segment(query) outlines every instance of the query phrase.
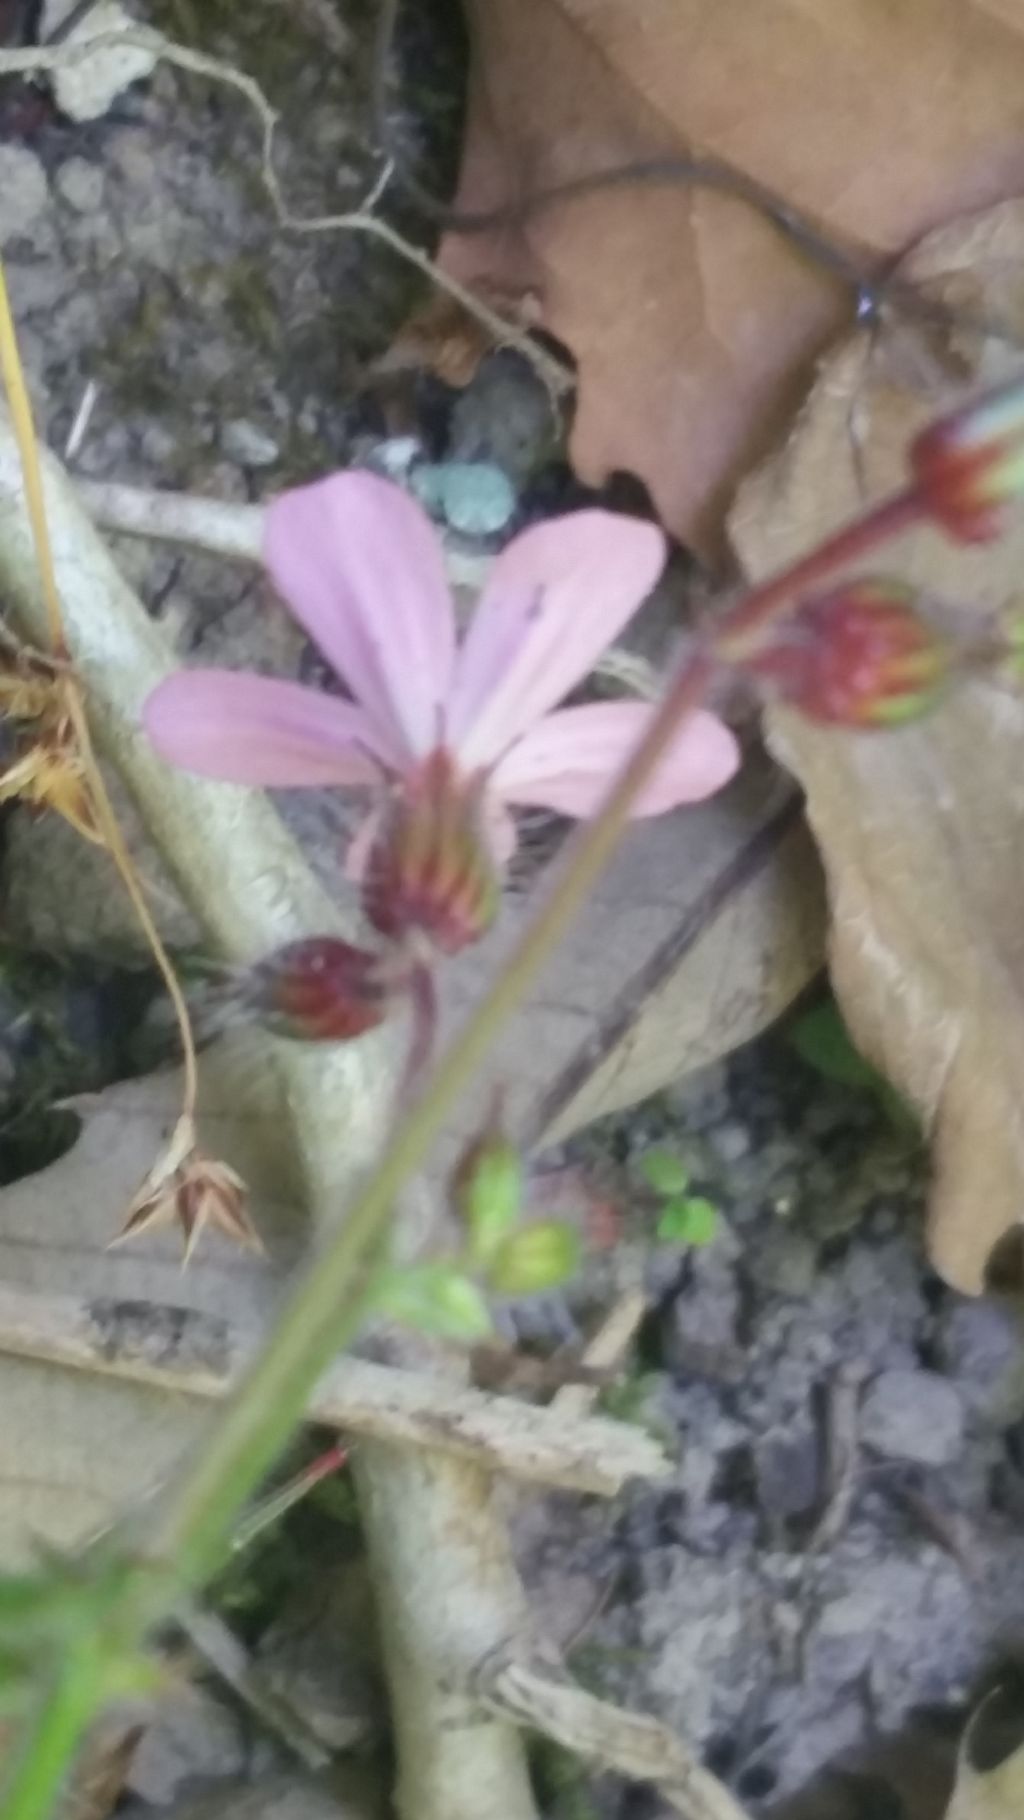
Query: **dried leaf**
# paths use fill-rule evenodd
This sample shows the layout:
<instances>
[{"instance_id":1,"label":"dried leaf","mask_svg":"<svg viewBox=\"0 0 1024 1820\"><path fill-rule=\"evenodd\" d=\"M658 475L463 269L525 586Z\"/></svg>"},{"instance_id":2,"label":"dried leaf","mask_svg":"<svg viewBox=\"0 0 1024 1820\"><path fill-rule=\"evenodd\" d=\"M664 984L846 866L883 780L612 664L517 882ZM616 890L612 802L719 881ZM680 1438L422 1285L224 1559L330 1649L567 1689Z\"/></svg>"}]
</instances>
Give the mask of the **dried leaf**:
<instances>
[{"instance_id":1,"label":"dried leaf","mask_svg":"<svg viewBox=\"0 0 1024 1820\"><path fill-rule=\"evenodd\" d=\"M274 1309L285 1269L295 1257L302 1232L280 1139L282 1115L248 1044L220 1045L204 1059L200 1136L209 1150L239 1168L253 1188L253 1214L269 1254L262 1259L210 1236L183 1275L180 1244L173 1233L142 1237L132 1245L108 1251L127 1203L180 1114L180 1079L171 1072L116 1086L74 1103L83 1125L75 1147L51 1166L0 1191L0 1277L6 1286L98 1299L109 1312L122 1308L125 1320L152 1321L155 1346L189 1347L191 1312L263 1327ZM39 1539L72 1546L165 1477L182 1451L196 1444L213 1415L194 1403L113 1378L93 1378L18 1357L0 1356L0 1565L19 1565ZM160 1304L150 1318L146 1304Z\"/></svg>"},{"instance_id":2,"label":"dried leaf","mask_svg":"<svg viewBox=\"0 0 1024 1820\"><path fill-rule=\"evenodd\" d=\"M1019 1820L1024 1810L1024 1746L1018 1742L1022 1731L1018 1690L1009 1687L999 1689L983 1702L968 1725L960 1751L955 1790L945 1820Z\"/></svg>"},{"instance_id":3,"label":"dried leaf","mask_svg":"<svg viewBox=\"0 0 1024 1820\"><path fill-rule=\"evenodd\" d=\"M771 745L807 791L808 814L825 862L833 921L830 954L836 990L857 1046L920 1112L934 1144L930 1236L933 1261L948 1281L966 1292L980 1291L991 1250L1024 1212L1024 918L1024 843L1020 840L1024 757L1024 701L979 681L963 687L928 720L895 732L854 734L819 729L782 710L770 715ZM743 561L755 577L780 566L860 507L862 484L873 498L899 483L906 439L939 403L934 359L922 367L920 346L894 345L887 365L866 335L857 335L828 360L787 448L743 489L731 523ZM981 316L1024 332L1019 276L1024 256L1024 204L1007 203L930 235L904 267L906 274ZM968 551L923 531L904 540L894 558L899 572L925 591L983 612L1018 594L1024 553L1024 526L997 545ZM962 333L940 350L945 364L994 380L1014 364L1012 349Z\"/></svg>"},{"instance_id":4,"label":"dried leaf","mask_svg":"<svg viewBox=\"0 0 1024 1820\"><path fill-rule=\"evenodd\" d=\"M439 288L430 294L425 303L405 322L383 356L373 364L372 374L383 375L426 369L452 388L463 388L471 382L485 356L497 346L489 330L456 299ZM539 310L535 299L484 284L477 292L492 310L525 330L536 326Z\"/></svg>"},{"instance_id":5,"label":"dried leaf","mask_svg":"<svg viewBox=\"0 0 1024 1820\"><path fill-rule=\"evenodd\" d=\"M805 212L843 245L863 248L874 267L933 225L1018 191L1024 174L1024 3L1008 0L757 0L468 0L474 57L461 205L484 209L522 201L546 186L635 160L699 152L726 160ZM808 358L850 312L850 295L741 202L677 183L612 188L547 208L481 236L449 236L446 263L464 278L538 293L545 326L566 343L579 364L580 400L574 438L574 458L583 479L598 483L611 469L630 469L645 479L666 521L690 540L713 539L735 474L749 466L798 394Z\"/></svg>"},{"instance_id":6,"label":"dried leaf","mask_svg":"<svg viewBox=\"0 0 1024 1820\"><path fill-rule=\"evenodd\" d=\"M820 869L793 793L764 761L749 763L741 781L709 802L633 826L594 896L483 1075L475 1103L462 1109L464 1134L477 1131L499 1089L515 1131L524 1120L527 1137L561 1136L594 1118L634 1103L747 1041L778 1016L821 967L823 956L823 914ZM502 954L516 938L532 900L508 904L494 935L450 975L450 1006L461 1009Z\"/></svg>"}]
</instances>

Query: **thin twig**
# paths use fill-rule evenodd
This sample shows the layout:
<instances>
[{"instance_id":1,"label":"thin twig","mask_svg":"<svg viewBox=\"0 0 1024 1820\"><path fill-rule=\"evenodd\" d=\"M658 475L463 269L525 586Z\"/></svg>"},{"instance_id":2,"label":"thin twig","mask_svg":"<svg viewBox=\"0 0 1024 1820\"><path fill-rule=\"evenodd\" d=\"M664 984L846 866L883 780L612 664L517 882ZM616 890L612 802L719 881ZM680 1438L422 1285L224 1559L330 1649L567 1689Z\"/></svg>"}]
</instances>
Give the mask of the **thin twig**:
<instances>
[{"instance_id":1,"label":"thin twig","mask_svg":"<svg viewBox=\"0 0 1024 1820\"><path fill-rule=\"evenodd\" d=\"M575 1409L547 1408L374 1362L343 1356L328 1369L313 1392L307 1411L308 1420L339 1431L448 1454L527 1483L614 1497L630 1479L662 1478L670 1462L653 1436L638 1427L602 1417L581 1418ZM234 1392L258 1348L258 1336L220 1318L155 1303L91 1300L0 1287L0 1355L35 1359L95 1375L111 1376L208 1401L223 1401Z\"/></svg>"},{"instance_id":2,"label":"thin twig","mask_svg":"<svg viewBox=\"0 0 1024 1820\"><path fill-rule=\"evenodd\" d=\"M28 47L0 51L0 74L49 75L112 49L136 49L185 72L234 89L245 98L259 120L261 135L260 173L279 226L300 234L351 232L374 237L459 303L487 332L499 346L514 347L530 361L556 400L570 392L575 381L570 369L516 325L492 309L469 288L438 267L427 252L413 244L365 205L352 210L316 216L296 215L289 206L276 171L276 145L279 117L260 84L251 76L225 60L172 42L158 32L141 27L129 30L100 32L84 40L75 38L58 45Z\"/></svg>"},{"instance_id":3,"label":"thin twig","mask_svg":"<svg viewBox=\"0 0 1024 1820\"><path fill-rule=\"evenodd\" d=\"M513 1646L504 1656L482 1666L477 1677L477 1692L492 1709L559 1744L599 1771L613 1771L626 1779L652 1784L672 1810L686 1820L747 1820L743 1811L726 1788L699 1761L673 1730L655 1718L626 1711L588 1693L571 1681L557 1661L549 1661L536 1654L527 1657Z\"/></svg>"}]
</instances>

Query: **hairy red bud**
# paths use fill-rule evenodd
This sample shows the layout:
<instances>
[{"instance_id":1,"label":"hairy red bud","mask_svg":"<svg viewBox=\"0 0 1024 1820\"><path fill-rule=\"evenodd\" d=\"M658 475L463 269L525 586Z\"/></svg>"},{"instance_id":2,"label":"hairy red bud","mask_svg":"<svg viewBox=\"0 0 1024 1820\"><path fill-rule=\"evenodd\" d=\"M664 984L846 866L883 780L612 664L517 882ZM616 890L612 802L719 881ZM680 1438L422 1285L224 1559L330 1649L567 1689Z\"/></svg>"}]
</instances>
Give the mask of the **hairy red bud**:
<instances>
[{"instance_id":1,"label":"hairy red bud","mask_svg":"<svg viewBox=\"0 0 1024 1820\"><path fill-rule=\"evenodd\" d=\"M917 492L929 513L958 541L979 542L995 539L1005 528L1005 506L1024 500L1024 380L988 393L964 409L927 427L911 446L909 461Z\"/></svg>"},{"instance_id":2,"label":"hairy red bud","mask_svg":"<svg viewBox=\"0 0 1024 1820\"><path fill-rule=\"evenodd\" d=\"M927 712L936 702L952 672L954 649L914 609L912 591L899 582L883 578L854 580L829 593L808 599L773 627L771 636L761 649L746 657L744 667L779 698L817 721L853 727L875 727L895 724Z\"/></svg>"},{"instance_id":3,"label":"hairy red bud","mask_svg":"<svg viewBox=\"0 0 1024 1820\"><path fill-rule=\"evenodd\" d=\"M244 984L244 1000L263 1024L276 1034L307 1041L342 1041L354 1038L379 1025L387 1015L391 994L380 956L338 938L326 936L299 940L280 948L251 970Z\"/></svg>"}]
</instances>

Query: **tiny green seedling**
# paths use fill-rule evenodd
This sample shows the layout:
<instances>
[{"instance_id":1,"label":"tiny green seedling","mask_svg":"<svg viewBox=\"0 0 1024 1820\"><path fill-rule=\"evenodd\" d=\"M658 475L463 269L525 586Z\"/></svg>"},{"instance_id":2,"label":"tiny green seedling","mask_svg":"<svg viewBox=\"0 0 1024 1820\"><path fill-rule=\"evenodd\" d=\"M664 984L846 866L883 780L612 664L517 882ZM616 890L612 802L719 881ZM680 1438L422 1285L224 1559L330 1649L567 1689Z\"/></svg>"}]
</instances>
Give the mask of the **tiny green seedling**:
<instances>
[{"instance_id":1,"label":"tiny green seedling","mask_svg":"<svg viewBox=\"0 0 1024 1820\"><path fill-rule=\"evenodd\" d=\"M520 1298L560 1287L578 1273L583 1247L576 1229L564 1221L531 1217L526 1206L526 1183L520 1154L496 1126L486 1132L466 1151L452 1182L452 1202L466 1236L463 1248L450 1256L407 1267L387 1267L379 1274L371 1301L375 1311L436 1336L471 1344L491 1337L494 1325L487 1297Z\"/></svg>"},{"instance_id":2,"label":"tiny green seedling","mask_svg":"<svg viewBox=\"0 0 1024 1820\"><path fill-rule=\"evenodd\" d=\"M659 1240L674 1244L699 1247L707 1245L715 1236L719 1216L716 1206L705 1197L688 1193L691 1178L680 1158L667 1150L651 1150L640 1159L640 1170L648 1187L659 1203L656 1232Z\"/></svg>"}]
</instances>

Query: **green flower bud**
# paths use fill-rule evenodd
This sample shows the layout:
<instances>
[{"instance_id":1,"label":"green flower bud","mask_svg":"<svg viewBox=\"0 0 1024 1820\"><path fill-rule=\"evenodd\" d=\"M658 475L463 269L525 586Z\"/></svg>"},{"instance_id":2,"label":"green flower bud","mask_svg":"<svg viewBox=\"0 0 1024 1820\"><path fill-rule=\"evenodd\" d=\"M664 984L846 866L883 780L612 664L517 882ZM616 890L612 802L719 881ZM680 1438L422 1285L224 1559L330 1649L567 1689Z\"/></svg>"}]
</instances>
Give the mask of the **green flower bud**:
<instances>
[{"instance_id":1,"label":"green flower bud","mask_svg":"<svg viewBox=\"0 0 1024 1820\"><path fill-rule=\"evenodd\" d=\"M491 1261L488 1272L490 1284L497 1294L512 1297L529 1295L553 1288L570 1279L579 1268L582 1248L578 1234L572 1227L558 1221L538 1221L525 1227L504 1242Z\"/></svg>"},{"instance_id":2,"label":"green flower bud","mask_svg":"<svg viewBox=\"0 0 1024 1820\"><path fill-rule=\"evenodd\" d=\"M372 1297L372 1310L429 1334L453 1340L472 1342L488 1337L492 1332L492 1320L485 1298L477 1285L454 1266L442 1262L387 1271L378 1281Z\"/></svg>"}]
</instances>

